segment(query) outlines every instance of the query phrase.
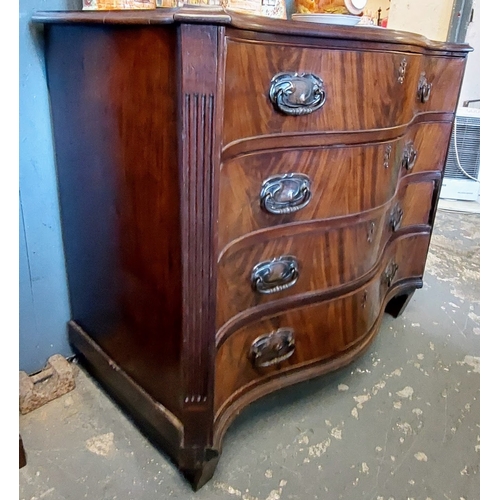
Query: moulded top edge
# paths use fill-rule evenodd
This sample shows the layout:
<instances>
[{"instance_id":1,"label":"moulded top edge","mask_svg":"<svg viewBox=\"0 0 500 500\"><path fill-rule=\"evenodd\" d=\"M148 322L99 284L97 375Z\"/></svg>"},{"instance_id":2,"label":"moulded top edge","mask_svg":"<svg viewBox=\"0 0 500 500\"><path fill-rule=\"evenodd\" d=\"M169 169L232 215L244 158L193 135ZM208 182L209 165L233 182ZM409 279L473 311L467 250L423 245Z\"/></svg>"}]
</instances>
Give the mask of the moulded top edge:
<instances>
[{"instance_id":1,"label":"moulded top edge","mask_svg":"<svg viewBox=\"0 0 500 500\"><path fill-rule=\"evenodd\" d=\"M326 38L397 44L413 45L436 51L456 52L464 54L473 50L468 44L461 44L433 41L421 35L413 33L388 29L380 29L376 30L369 27L357 26L337 26L269 18L265 17L234 12L220 7L202 7L189 5L177 8L161 8L146 10L98 11L38 11L32 17L32 21L49 24L158 24L188 23L195 24L214 24L230 26L238 29L284 35Z\"/></svg>"}]
</instances>

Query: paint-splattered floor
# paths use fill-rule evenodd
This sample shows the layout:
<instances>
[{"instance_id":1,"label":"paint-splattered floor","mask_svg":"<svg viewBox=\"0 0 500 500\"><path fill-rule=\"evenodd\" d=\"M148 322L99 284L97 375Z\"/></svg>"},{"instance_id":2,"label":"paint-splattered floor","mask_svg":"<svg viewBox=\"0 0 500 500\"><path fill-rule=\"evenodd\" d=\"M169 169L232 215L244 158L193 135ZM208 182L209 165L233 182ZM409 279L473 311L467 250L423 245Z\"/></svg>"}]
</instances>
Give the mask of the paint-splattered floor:
<instances>
[{"instance_id":1,"label":"paint-splattered floor","mask_svg":"<svg viewBox=\"0 0 500 500\"><path fill-rule=\"evenodd\" d=\"M258 401L237 419L226 435L224 451L213 479L197 493L193 492L167 459L153 447L77 365L77 388L72 392L20 418L20 428L29 464L20 470L19 498L27 500L120 500L199 499L286 500L338 499L353 500L479 500L479 342L479 215L438 211L423 288L415 293L403 316L397 319L385 317L380 333L366 355L341 371L289 388Z\"/></svg>"}]
</instances>

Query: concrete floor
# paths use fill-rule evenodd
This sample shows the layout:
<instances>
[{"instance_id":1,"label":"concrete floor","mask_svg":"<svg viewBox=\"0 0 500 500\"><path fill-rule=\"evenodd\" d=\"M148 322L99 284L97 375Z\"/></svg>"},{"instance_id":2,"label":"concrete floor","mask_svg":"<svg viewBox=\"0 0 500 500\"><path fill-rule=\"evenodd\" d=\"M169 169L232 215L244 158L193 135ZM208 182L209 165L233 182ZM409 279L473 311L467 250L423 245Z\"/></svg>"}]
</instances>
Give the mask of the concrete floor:
<instances>
[{"instance_id":1,"label":"concrete floor","mask_svg":"<svg viewBox=\"0 0 500 500\"><path fill-rule=\"evenodd\" d=\"M480 483L479 420L479 215L439 210L424 279L424 288L416 292L402 317L394 319L386 315L379 335L367 353L345 369L283 390L254 403L233 424L226 436L223 453L213 479L195 494L164 455L152 446L76 363L77 386L74 391L20 418L20 427L29 463L19 471L19 498L24 500L199 499L286 500L339 499L354 500L478 500Z\"/></svg>"}]
</instances>

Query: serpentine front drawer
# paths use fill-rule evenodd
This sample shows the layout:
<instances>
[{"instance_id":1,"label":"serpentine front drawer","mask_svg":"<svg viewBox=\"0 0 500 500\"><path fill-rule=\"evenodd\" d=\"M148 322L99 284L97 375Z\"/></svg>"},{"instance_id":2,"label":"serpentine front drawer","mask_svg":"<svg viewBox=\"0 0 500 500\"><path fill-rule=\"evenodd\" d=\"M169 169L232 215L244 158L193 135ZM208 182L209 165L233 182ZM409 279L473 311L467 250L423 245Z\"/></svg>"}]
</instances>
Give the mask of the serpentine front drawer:
<instances>
[{"instance_id":1,"label":"serpentine front drawer","mask_svg":"<svg viewBox=\"0 0 500 500\"><path fill-rule=\"evenodd\" d=\"M396 151L397 139L388 142L344 147L291 149L284 151L263 152L241 156L223 163L220 178L221 195L219 202L220 223L218 237L220 253L232 241L246 234L262 229L285 224L346 216L359 213L382 206L394 195L400 173L400 168Z\"/></svg>"},{"instance_id":2,"label":"serpentine front drawer","mask_svg":"<svg viewBox=\"0 0 500 500\"><path fill-rule=\"evenodd\" d=\"M248 235L228 246L220 258L218 265L217 308L217 328L221 327L235 316L260 305L303 294L320 293L339 286L346 286L360 279L376 265L389 239L413 226L429 229L430 225L433 195L436 191L436 180L423 179L419 175L404 180L390 201L379 209L367 214L357 223L354 218L341 218L330 221L307 222L274 228Z\"/></svg>"},{"instance_id":3,"label":"serpentine front drawer","mask_svg":"<svg viewBox=\"0 0 500 500\"><path fill-rule=\"evenodd\" d=\"M220 253L234 240L252 232L279 225L345 216L364 212L382 206L394 196L400 177L409 174L433 172L439 175L444 167L452 124L447 122L421 122L408 127L401 138L359 145L312 148L304 147L278 151L267 151L238 156L222 163L220 177L219 215L218 248ZM431 142L434 148L426 147Z\"/></svg>"},{"instance_id":4,"label":"serpentine front drawer","mask_svg":"<svg viewBox=\"0 0 500 500\"><path fill-rule=\"evenodd\" d=\"M321 291L347 284L360 278L374 266L380 256L381 248L381 241L386 214L385 210L380 210L372 217L357 223L344 219L338 228L321 222L306 224L299 227L284 227L283 232L271 231L244 240L231 246L219 261L217 293L218 298L217 317L217 326L220 327L233 316L250 308L295 295Z\"/></svg>"},{"instance_id":5,"label":"serpentine front drawer","mask_svg":"<svg viewBox=\"0 0 500 500\"><path fill-rule=\"evenodd\" d=\"M413 54L393 52L369 52L350 50L309 48L296 43L292 55L288 45L277 43L251 43L227 38L227 47L223 141L224 145L243 139L261 135L355 131L393 127L409 123L413 116L413 108L419 80L421 56ZM265 61L257 70L254 61Z\"/></svg>"},{"instance_id":6,"label":"serpentine front drawer","mask_svg":"<svg viewBox=\"0 0 500 500\"><path fill-rule=\"evenodd\" d=\"M272 384L272 380L288 372L323 363L330 363L337 368L341 366L366 344L362 342L372 335L376 321L380 319L383 306L392 290L406 280L420 280L425 268L421 257L426 254L429 242L429 233L410 234L400 237L392 243L373 278L367 283L353 291L332 299L304 306L289 307L286 312L274 315L265 315L264 319L251 322L237 331L220 333L216 361L215 384L215 407L218 413L223 413L245 392L251 391L261 384Z\"/></svg>"}]
</instances>

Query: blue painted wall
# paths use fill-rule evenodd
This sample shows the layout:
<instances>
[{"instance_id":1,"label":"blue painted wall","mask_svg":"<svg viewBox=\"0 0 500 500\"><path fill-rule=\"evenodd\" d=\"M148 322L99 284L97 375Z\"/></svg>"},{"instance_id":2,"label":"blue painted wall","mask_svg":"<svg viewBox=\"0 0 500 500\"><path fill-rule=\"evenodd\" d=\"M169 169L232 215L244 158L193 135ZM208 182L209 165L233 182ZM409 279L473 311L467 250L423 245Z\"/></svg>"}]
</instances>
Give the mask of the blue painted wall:
<instances>
[{"instance_id":1,"label":"blue painted wall","mask_svg":"<svg viewBox=\"0 0 500 500\"><path fill-rule=\"evenodd\" d=\"M70 316L60 228L51 127L43 55L43 32L30 24L31 14L38 10L64 10L81 8L81 1L53 0L20 0L19 9L19 222L19 369L31 373L41 369L52 354L70 355L71 351L66 339L66 323Z\"/></svg>"}]
</instances>

